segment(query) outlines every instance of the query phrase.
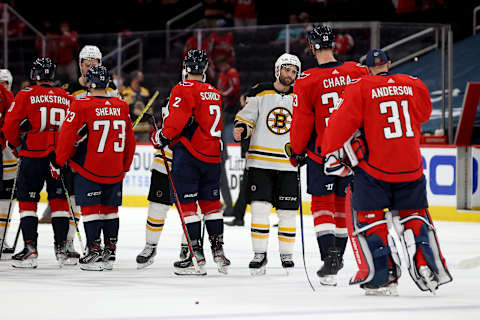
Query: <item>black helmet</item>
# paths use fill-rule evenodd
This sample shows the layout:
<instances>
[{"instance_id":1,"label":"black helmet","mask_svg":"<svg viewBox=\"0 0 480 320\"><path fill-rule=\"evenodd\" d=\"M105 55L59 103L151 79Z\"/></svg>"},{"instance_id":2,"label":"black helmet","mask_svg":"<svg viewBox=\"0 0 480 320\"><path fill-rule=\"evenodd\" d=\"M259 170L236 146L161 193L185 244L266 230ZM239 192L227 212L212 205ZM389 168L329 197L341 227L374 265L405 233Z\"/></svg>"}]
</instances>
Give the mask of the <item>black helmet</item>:
<instances>
[{"instance_id":1,"label":"black helmet","mask_svg":"<svg viewBox=\"0 0 480 320\"><path fill-rule=\"evenodd\" d=\"M208 59L206 53L201 50L193 49L189 50L183 61L183 67L186 73L197 74L204 74L208 66Z\"/></svg>"},{"instance_id":2,"label":"black helmet","mask_svg":"<svg viewBox=\"0 0 480 320\"><path fill-rule=\"evenodd\" d=\"M324 49L334 49L334 35L332 30L329 26L321 25L315 25L312 30L308 32L307 37L309 44L313 46L315 50Z\"/></svg>"},{"instance_id":3,"label":"black helmet","mask_svg":"<svg viewBox=\"0 0 480 320\"><path fill-rule=\"evenodd\" d=\"M98 89L104 89L108 87L108 84L110 80L110 75L106 67L104 66L92 66L88 71L86 75L86 83L91 85L90 86L91 88Z\"/></svg>"},{"instance_id":4,"label":"black helmet","mask_svg":"<svg viewBox=\"0 0 480 320\"><path fill-rule=\"evenodd\" d=\"M30 73L30 79L33 81L38 81L45 80L50 81L54 79L55 75L56 66L54 62L50 58L46 57L41 57L43 58L38 58L33 62Z\"/></svg>"}]
</instances>

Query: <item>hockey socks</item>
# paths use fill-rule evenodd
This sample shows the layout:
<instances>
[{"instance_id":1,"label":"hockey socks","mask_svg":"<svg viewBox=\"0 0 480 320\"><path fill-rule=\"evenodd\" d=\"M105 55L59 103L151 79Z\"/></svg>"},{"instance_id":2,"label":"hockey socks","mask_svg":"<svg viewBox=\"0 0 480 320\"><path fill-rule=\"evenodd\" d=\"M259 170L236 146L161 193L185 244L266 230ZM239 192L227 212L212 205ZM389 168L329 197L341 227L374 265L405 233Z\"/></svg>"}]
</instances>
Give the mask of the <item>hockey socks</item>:
<instances>
[{"instance_id":1,"label":"hockey socks","mask_svg":"<svg viewBox=\"0 0 480 320\"><path fill-rule=\"evenodd\" d=\"M63 217L52 217L51 222L54 234L54 238L56 243L62 243L66 241L69 227L69 218Z\"/></svg>"},{"instance_id":2,"label":"hockey socks","mask_svg":"<svg viewBox=\"0 0 480 320\"><path fill-rule=\"evenodd\" d=\"M103 220L103 227L104 241L105 245L111 238L118 238L119 226L119 218L115 218L113 219L109 219Z\"/></svg>"},{"instance_id":3,"label":"hockey socks","mask_svg":"<svg viewBox=\"0 0 480 320\"><path fill-rule=\"evenodd\" d=\"M94 220L90 221L87 221L89 222L84 221L84 227L86 235L87 241L87 247L93 247L96 240L100 239L100 236L103 224L103 220Z\"/></svg>"},{"instance_id":4,"label":"hockey socks","mask_svg":"<svg viewBox=\"0 0 480 320\"><path fill-rule=\"evenodd\" d=\"M286 210L278 209L277 213L279 220L278 232L279 248L280 254L292 254L295 242L296 230L296 210Z\"/></svg>"},{"instance_id":5,"label":"hockey socks","mask_svg":"<svg viewBox=\"0 0 480 320\"><path fill-rule=\"evenodd\" d=\"M169 206L161 203L149 202L147 222L146 223L146 243L153 245L158 244L164 226L165 220Z\"/></svg>"},{"instance_id":6,"label":"hockey socks","mask_svg":"<svg viewBox=\"0 0 480 320\"><path fill-rule=\"evenodd\" d=\"M270 225L269 216L271 208L271 204L269 202L259 201L253 201L251 204L252 215L251 228L252 248L255 253L266 253L268 248L268 244L269 232Z\"/></svg>"},{"instance_id":7,"label":"hockey socks","mask_svg":"<svg viewBox=\"0 0 480 320\"><path fill-rule=\"evenodd\" d=\"M25 216L21 218L20 225L22 232L22 234L24 241L29 241L33 240L36 241L38 236L37 229L38 231L38 218L35 216Z\"/></svg>"}]
</instances>

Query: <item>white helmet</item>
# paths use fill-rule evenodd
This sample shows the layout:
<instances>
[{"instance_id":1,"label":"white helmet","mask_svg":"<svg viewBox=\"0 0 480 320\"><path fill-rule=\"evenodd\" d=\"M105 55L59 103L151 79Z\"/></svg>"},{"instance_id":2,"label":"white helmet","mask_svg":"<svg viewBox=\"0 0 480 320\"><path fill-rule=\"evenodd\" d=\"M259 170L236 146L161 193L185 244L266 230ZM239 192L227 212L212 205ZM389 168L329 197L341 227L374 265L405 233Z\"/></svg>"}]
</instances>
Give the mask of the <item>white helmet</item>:
<instances>
[{"instance_id":1,"label":"white helmet","mask_svg":"<svg viewBox=\"0 0 480 320\"><path fill-rule=\"evenodd\" d=\"M292 65L296 66L298 70L297 77L300 75L301 71L301 63L298 57L294 55L286 53L283 53L277 60L275 64L275 75L276 79L278 79L280 75L280 71L283 65Z\"/></svg>"},{"instance_id":2,"label":"white helmet","mask_svg":"<svg viewBox=\"0 0 480 320\"><path fill-rule=\"evenodd\" d=\"M6 86L8 90L11 90L11 88L13 81L13 77L9 70L7 69L0 69L0 82L7 82L7 84Z\"/></svg>"},{"instance_id":3,"label":"white helmet","mask_svg":"<svg viewBox=\"0 0 480 320\"><path fill-rule=\"evenodd\" d=\"M99 61L99 65L103 64L102 63L102 54L98 47L96 46L91 45L87 45L82 48L82 49L79 54L79 64L81 64L82 60L85 59L96 59Z\"/></svg>"}]
</instances>

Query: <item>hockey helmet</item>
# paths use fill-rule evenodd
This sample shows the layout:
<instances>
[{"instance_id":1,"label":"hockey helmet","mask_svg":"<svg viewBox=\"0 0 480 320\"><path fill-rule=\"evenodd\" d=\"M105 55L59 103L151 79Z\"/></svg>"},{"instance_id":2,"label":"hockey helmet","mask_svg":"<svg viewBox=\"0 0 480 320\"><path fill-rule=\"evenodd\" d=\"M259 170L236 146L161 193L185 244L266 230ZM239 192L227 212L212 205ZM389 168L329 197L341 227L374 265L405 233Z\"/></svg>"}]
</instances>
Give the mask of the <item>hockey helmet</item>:
<instances>
[{"instance_id":1,"label":"hockey helmet","mask_svg":"<svg viewBox=\"0 0 480 320\"><path fill-rule=\"evenodd\" d=\"M96 46L91 45L87 45L82 48L82 49L79 54L79 61L80 65L82 61L84 59L96 59L99 61L99 65L103 64L102 63L102 54L98 47Z\"/></svg>"},{"instance_id":2,"label":"hockey helmet","mask_svg":"<svg viewBox=\"0 0 480 320\"><path fill-rule=\"evenodd\" d=\"M301 63L298 57L294 55L286 53L283 53L277 60L275 64L275 75L276 79L278 79L280 75L280 71L283 66L286 65L293 65L297 67L297 77L300 75L301 71Z\"/></svg>"},{"instance_id":3,"label":"hockey helmet","mask_svg":"<svg viewBox=\"0 0 480 320\"><path fill-rule=\"evenodd\" d=\"M315 50L324 49L334 49L334 40L335 42L333 31L331 27L324 25L315 25L311 31L307 35L307 39L309 43Z\"/></svg>"},{"instance_id":4,"label":"hockey helmet","mask_svg":"<svg viewBox=\"0 0 480 320\"><path fill-rule=\"evenodd\" d=\"M195 49L191 49L193 50L189 50L183 61L183 68L186 73L196 74L200 74L204 75L207 69L208 65L208 58L205 52L201 50Z\"/></svg>"},{"instance_id":5,"label":"hockey helmet","mask_svg":"<svg viewBox=\"0 0 480 320\"><path fill-rule=\"evenodd\" d=\"M31 69L30 76L31 81L38 81L45 80L50 81L54 79L56 68L55 64L50 58L46 57L38 58L33 62Z\"/></svg>"},{"instance_id":6,"label":"hockey helmet","mask_svg":"<svg viewBox=\"0 0 480 320\"><path fill-rule=\"evenodd\" d=\"M86 75L86 82L91 88L98 89L103 89L107 88L108 85L110 80L110 75L106 67L102 66L92 66L88 71Z\"/></svg>"},{"instance_id":7,"label":"hockey helmet","mask_svg":"<svg viewBox=\"0 0 480 320\"><path fill-rule=\"evenodd\" d=\"M7 69L0 69L0 82L5 82L6 84L6 88L11 91L11 87L13 82L13 77L9 70Z\"/></svg>"}]
</instances>

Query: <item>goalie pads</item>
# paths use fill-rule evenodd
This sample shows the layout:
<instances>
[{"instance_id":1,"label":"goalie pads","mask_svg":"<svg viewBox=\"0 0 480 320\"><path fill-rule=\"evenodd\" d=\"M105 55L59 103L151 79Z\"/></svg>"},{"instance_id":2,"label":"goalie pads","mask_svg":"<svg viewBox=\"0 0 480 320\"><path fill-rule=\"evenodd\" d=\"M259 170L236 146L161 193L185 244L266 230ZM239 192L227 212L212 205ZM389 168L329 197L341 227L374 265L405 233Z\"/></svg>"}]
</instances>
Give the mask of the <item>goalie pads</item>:
<instances>
[{"instance_id":1,"label":"goalie pads","mask_svg":"<svg viewBox=\"0 0 480 320\"><path fill-rule=\"evenodd\" d=\"M434 292L439 286L452 281L452 277L448 269L445 261L441 253L437 236L430 216L428 210L422 209L425 215L410 215L401 219L399 215L393 218L394 228L401 240L404 254L407 260L409 274L420 290ZM435 274L436 282L433 289L430 282L426 281L417 268L415 257L418 247L420 247L430 269ZM410 228L405 228L405 223L415 219L421 220L422 225L418 236L415 236L414 231Z\"/></svg>"},{"instance_id":2,"label":"goalie pads","mask_svg":"<svg viewBox=\"0 0 480 320\"><path fill-rule=\"evenodd\" d=\"M350 204L351 198L350 188L348 189L346 201L346 214L346 224L354 255L356 261L359 269L355 275L350 281L350 285L362 284L367 284L372 287L380 287L398 279L401 275L400 260L395 242L391 235L387 233L387 244L385 244L379 235L375 233L366 236L367 231L374 227L382 225L388 230L388 226L392 223L390 212L386 214L385 219L376 221L362 226L358 220L358 212L353 209ZM388 257L390 257L394 264L394 273L389 270Z\"/></svg>"}]
</instances>

